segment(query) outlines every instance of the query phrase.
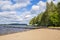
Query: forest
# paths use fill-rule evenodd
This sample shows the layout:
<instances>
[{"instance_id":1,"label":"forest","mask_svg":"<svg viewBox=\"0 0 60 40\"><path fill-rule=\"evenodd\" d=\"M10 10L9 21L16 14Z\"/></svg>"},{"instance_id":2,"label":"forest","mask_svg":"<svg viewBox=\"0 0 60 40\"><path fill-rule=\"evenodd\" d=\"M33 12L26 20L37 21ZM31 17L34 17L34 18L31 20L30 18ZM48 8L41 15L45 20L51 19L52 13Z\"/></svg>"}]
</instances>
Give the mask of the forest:
<instances>
[{"instance_id":1,"label":"forest","mask_svg":"<svg viewBox=\"0 0 60 40\"><path fill-rule=\"evenodd\" d=\"M51 3L46 2L48 3L46 3L46 8L45 12L43 12L39 14L30 20L29 24L31 25L40 26L48 26L46 27L51 26L56 27L60 27L60 1L58 4L54 4L51 0Z\"/></svg>"}]
</instances>

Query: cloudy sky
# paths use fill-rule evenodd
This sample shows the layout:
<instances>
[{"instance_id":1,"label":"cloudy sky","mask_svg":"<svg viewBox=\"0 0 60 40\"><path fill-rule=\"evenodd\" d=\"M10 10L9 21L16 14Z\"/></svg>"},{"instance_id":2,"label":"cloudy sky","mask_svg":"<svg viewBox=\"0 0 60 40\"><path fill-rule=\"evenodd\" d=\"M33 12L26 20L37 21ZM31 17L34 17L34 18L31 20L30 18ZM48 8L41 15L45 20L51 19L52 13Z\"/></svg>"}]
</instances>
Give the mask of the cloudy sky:
<instances>
[{"instance_id":1,"label":"cloudy sky","mask_svg":"<svg viewBox=\"0 0 60 40\"><path fill-rule=\"evenodd\" d=\"M46 2L51 2L53 0L0 0L0 24L4 24L7 23L5 24L10 23L27 23L28 24L30 20L31 19L35 16L36 16L40 13L45 11L46 7ZM59 3L59 0L54 0L55 5L58 1Z\"/></svg>"}]
</instances>

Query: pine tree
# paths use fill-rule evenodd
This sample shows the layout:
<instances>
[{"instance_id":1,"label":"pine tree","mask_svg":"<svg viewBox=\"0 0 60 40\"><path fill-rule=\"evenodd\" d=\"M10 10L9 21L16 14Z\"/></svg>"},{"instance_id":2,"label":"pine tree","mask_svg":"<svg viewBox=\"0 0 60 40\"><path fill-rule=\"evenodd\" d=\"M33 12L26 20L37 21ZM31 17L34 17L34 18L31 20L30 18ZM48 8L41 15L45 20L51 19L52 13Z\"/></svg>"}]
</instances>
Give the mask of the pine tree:
<instances>
[{"instance_id":1,"label":"pine tree","mask_svg":"<svg viewBox=\"0 0 60 40\"><path fill-rule=\"evenodd\" d=\"M44 26L48 26L49 17L50 5L47 1L46 6L46 10L43 14L41 20L41 25Z\"/></svg>"},{"instance_id":2,"label":"pine tree","mask_svg":"<svg viewBox=\"0 0 60 40\"><path fill-rule=\"evenodd\" d=\"M30 21L32 25L33 24L37 24L41 26L41 25L44 26L60 26L60 3L58 3L57 7L51 0L51 3L48 3L47 1L46 6L46 10L43 14L42 12L42 16L40 13L37 17L35 17Z\"/></svg>"},{"instance_id":3,"label":"pine tree","mask_svg":"<svg viewBox=\"0 0 60 40\"><path fill-rule=\"evenodd\" d=\"M58 16L59 18L58 17L59 21L58 26L60 26L60 1L57 5Z\"/></svg>"}]
</instances>

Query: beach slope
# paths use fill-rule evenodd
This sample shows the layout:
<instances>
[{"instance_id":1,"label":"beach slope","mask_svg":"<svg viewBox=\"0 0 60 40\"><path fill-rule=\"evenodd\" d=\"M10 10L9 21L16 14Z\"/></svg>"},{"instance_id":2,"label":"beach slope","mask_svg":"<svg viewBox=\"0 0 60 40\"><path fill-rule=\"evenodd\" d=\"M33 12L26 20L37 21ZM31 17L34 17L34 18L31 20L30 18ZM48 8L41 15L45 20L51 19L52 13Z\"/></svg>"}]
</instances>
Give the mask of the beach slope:
<instances>
[{"instance_id":1,"label":"beach slope","mask_svg":"<svg viewBox=\"0 0 60 40\"><path fill-rule=\"evenodd\" d=\"M34 30L33 30L22 32L11 34L0 36L0 40L60 40L60 30L47 29L36 29Z\"/></svg>"}]
</instances>

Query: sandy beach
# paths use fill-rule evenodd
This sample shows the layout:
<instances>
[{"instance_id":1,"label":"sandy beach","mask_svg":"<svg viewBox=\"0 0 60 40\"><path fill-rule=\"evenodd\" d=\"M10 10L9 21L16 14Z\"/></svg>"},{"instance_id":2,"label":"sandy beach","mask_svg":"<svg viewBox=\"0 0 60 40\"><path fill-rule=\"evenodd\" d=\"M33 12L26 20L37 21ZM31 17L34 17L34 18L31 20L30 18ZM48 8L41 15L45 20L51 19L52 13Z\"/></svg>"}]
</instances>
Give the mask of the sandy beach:
<instances>
[{"instance_id":1,"label":"sandy beach","mask_svg":"<svg viewBox=\"0 0 60 40\"><path fill-rule=\"evenodd\" d=\"M37 29L28 31L22 32L20 32L12 34L11 34L0 36L0 40L60 40L60 30L56 30L48 29Z\"/></svg>"}]
</instances>

